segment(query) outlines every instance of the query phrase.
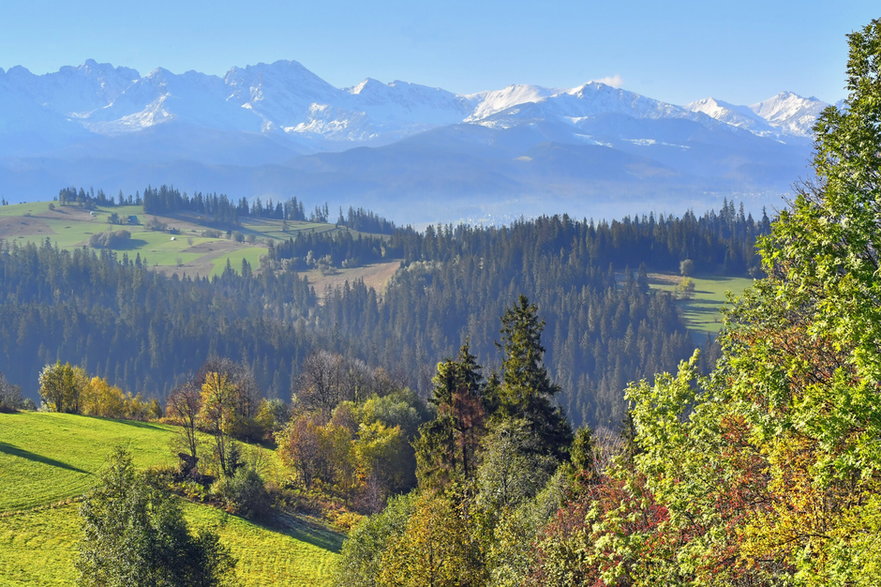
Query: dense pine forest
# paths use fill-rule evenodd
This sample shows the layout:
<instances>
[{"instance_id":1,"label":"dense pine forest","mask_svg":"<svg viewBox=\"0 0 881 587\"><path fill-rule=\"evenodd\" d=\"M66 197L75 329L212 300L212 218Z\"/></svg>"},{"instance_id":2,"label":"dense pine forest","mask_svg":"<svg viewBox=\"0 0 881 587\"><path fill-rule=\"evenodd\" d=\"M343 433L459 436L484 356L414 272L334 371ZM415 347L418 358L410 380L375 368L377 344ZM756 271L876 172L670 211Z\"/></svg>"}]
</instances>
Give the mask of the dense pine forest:
<instances>
[{"instance_id":1,"label":"dense pine forest","mask_svg":"<svg viewBox=\"0 0 881 587\"><path fill-rule=\"evenodd\" d=\"M700 216L631 218L612 222L575 221L565 216L525 220L500 228L438 226L421 233L400 228L391 235L302 234L271 249L261 268L245 264L212 280L168 277L150 271L140 259L109 251L60 250L47 241L41 246L0 245L0 317L0 371L36 399L36 375L45 364L59 360L80 365L131 392L161 399L211 356L228 357L249 365L266 396L287 398L306 358L319 350L334 352L386 369L426 395L436 361L452 355L468 339L477 358L492 368L498 336L497 316L522 293L537 303L546 326L551 371L561 386L560 402L573 422L616 427L623 417L622 388L630 381L675 366L694 346L669 295L648 290L647 271L676 271L682 259L692 259L698 272L755 273L754 239L768 229L768 219L755 220L728 204L719 212ZM402 266L384 292L375 292L358 281L329 294L321 304L311 286L294 272L302 259L328 256L335 267L401 258ZM352 220L374 216L353 211ZM177 194L164 188L156 194Z\"/></svg>"},{"instance_id":2,"label":"dense pine forest","mask_svg":"<svg viewBox=\"0 0 881 587\"><path fill-rule=\"evenodd\" d=\"M105 252L59 251L48 243L41 247L4 246L0 262L3 274L3 361L8 378L31 391L41 365L58 359L79 364L134 392L160 398L210 356L233 357L250 365L268 396L286 397L305 357L318 350L338 352L393 371L425 393L435 363L468 339L478 357L490 364L498 334L494 316L521 293L538 303L547 326L552 371L563 388L562 403L575 423L616 425L624 415L620 391L627 382L676 365L693 347L670 296L648 290L645 271L675 271L682 259L692 259L699 271L744 274L755 271L754 238L767 230L768 220L755 221L728 204L718 213L678 218L650 216L606 223L572 220L564 216L521 221L504 228L431 227L423 233L401 229L387 237L301 235L272 249L262 269L246 267L210 281L168 278L152 273L136 259ZM404 263L384 294L356 283L334 292L321 305L307 283L292 272L299 260L327 255L337 266L400 258ZM166 188L144 191L144 197L189 203L188 198Z\"/></svg>"}]
</instances>

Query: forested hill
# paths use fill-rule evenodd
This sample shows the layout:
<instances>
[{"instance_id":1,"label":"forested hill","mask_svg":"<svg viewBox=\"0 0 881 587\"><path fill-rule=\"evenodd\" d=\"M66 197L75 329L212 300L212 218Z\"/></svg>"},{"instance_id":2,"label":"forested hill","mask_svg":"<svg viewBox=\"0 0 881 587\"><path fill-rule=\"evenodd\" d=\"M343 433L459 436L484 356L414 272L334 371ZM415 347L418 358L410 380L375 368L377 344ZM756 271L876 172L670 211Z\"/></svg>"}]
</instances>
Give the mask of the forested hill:
<instances>
[{"instance_id":1,"label":"forested hill","mask_svg":"<svg viewBox=\"0 0 881 587\"><path fill-rule=\"evenodd\" d=\"M133 261L110 252L62 251L51 245L21 247L0 243L0 371L34 397L37 374L43 365L58 359L80 365L129 391L162 397L211 355L226 356L251 366L265 394L287 398L303 359L316 350L338 352L388 369L425 393L436 362L453 354L466 337L479 360L489 368L497 365L498 316L522 293L536 303L546 326L543 338L552 375L562 387L561 401L573 423L617 425L623 415L622 389L629 381L671 368L691 352L691 344L671 296L647 289L646 271L674 271L682 259L691 258L699 271L724 270L731 274L747 274L754 266L754 237L766 230L767 220L755 221L728 205L719 213L678 218L647 217L611 223L578 222L564 216L521 221L504 228L445 227L357 241L362 250L346 249L365 263L375 257L404 259L401 268L383 293L355 282L319 303L308 283L293 272L289 260L324 246L336 251L341 245L334 237L293 240L278 248L260 271L226 272L214 280L164 277Z\"/></svg>"}]
</instances>

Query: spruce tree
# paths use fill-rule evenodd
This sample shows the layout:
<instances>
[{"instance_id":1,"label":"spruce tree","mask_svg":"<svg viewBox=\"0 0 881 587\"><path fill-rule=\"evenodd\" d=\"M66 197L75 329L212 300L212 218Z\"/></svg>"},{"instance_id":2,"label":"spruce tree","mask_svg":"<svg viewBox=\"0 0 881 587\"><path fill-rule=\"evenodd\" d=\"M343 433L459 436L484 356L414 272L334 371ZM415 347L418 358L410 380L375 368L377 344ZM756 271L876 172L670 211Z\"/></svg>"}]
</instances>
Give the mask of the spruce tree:
<instances>
[{"instance_id":1,"label":"spruce tree","mask_svg":"<svg viewBox=\"0 0 881 587\"><path fill-rule=\"evenodd\" d=\"M531 430L540 440L540 450L559 459L564 458L572 439L572 431L559 406L555 404L554 396L560 392L560 387L552 382L543 361L545 349L541 344L541 335L545 323L538 318L537 307L529 302L522 294L516 303L502 315L502 348L504 352L501 381L498 390L499 416L510 418L522 418L528 422Z\"/></svg>"}]
</instances>

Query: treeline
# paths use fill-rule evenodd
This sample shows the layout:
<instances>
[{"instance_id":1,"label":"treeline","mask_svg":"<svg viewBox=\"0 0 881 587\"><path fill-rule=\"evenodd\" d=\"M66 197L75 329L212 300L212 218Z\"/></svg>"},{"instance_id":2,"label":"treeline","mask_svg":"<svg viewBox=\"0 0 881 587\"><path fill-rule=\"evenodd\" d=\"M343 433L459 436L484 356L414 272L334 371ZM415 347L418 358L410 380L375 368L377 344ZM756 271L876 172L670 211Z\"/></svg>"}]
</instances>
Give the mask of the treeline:
<instances>
[{"instance_id":1,"label":"treeline","mask_svg":"<svg viewBox=\"0 0 881 587\"><path fill-rule=\"evenodd\" d=\"M720 273L728 275L752 275L760 272L760 262L755 250L756 237L769 233L770 221L765 213L758 221L727 200L718 212L711 210L700 216L688 211L680 217L649 214L610 221L574 220L567 215L538 218L501 227L476 227L467 225L428 227L424 234L399 231L388 245L391 250L401 251L406 262L425 260L446 261L471 255L490 257L500 248L500 243L516 243L524 250L531 246L536 249L535 253L569 258L574 256L596 267L606 268L611 265L620 270L627 266L635 268L644 263L649 271L678 271L680 260L693 259L696 273ZM511 261L519 261L515 254Z\"/></svg>"},{"instance_id":2,"label":"treeline","mask_svg":"<svg viewBox=\"0 0 881 587\"><path fill-rule=\"evenodd\" d=\"M295 197L276 202L270 199L265 202L259 197L250 202L245 197L235 201L227 195L215 193L204 194L200 192L189 195L171 186L163 185L157 188L149 186L141 192L125 196L121 191L115 199L101 190L67 187L60 189L56 200L62 205L77 205L87 208L133 205L143 205L145 214L165 215L185 211L210 217L212 222L223 225L238 225L241 218L265 218L289 221L308 221L320 223L330 223L330 213L327 203L316 206L308 216L303 203ZM340 209L336 224L361 232L376 234L392 234L397 228L394 223L362 207L354 208L350 206L345 213Z\"/></svg>"},{"instance_id":3,"label":"treeline","mask_svg":"<svg viewBox=\"0 0 881 587\"><path fill-rule=\"evenodd\" d=\"M574 220L566 215L540 218L500 227L478 227L466 225L429 226L423 234L410 229L396 229L389 237L310 234L301 233L285 242L272 247L269 255L272 260L290 259L298 267L310 252L315 257L330 255L337 267L347 260L369 263L391 258L402 258L406 264L421 261L450 261L474 255L488 258L499 252L500 243L522 243L528 241L540 249L534 253L574 257L595 267L607 268L611 265L619 271L628 266L634 268L644 264L649 271L678 272L681 260L692 259L696 273L755 276L761 273L759 259L754 251L756 238L769 232L770 220L765 214L758 220L726 201L719 212L710 211L698 217L690 211L680 217L648 214L611 221ZM379 232L380 227L368 232Z\"/></svg>"},{"instance_id":4,"label":"treeline","mask_svg":"<svg viewBox=\"0 0 881 587\"><path fill-rule=\"evenodd\" d=\"M79 190L75 187L65 187L60 190L56 200L62 205L78 205L90 209L99 206L107 207L129 205L141 205L143 202L139 194L124 196L121 190L116 199L107 195L101 188L97 192L91 187L88 192L80 186Z\"/></svg>"},{"instance_id":5,"label":"treeline","mask_svg":"<svg viewBox=\"0 0 881 587\"><path fill-rule=\"evenodd\" d=\"M297 270L309 269L317 259L325 258L329 264L335 267L355 266L402 258L401 248L395 249L384 239L368 235L354 235L350 232L335 231L329 234L298 231L296 235L281 243L269 242L268 261L273 262L281 262L274 265Z\"/></svg>"},{"instance_id":6,"label":"treeline","mask_svg":"<svg viewBox=\"0 0 881 587\"><path fill-rule=\"evenodd\" d=\"M397 228L394 223L362 207L354 208L350 206L344 216L341 208L337 223L359 232L375 234L393 234Z\"/></svg>"}]
</instances>

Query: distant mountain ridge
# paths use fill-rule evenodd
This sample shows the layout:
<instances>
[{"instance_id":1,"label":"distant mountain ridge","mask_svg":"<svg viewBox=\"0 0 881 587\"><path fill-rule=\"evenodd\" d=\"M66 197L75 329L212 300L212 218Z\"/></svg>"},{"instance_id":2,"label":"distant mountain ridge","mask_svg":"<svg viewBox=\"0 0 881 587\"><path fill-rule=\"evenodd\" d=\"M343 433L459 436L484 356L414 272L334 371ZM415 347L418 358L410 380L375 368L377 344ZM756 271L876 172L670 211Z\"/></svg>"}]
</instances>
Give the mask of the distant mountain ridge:
<instances>
[{"instance_id":1,"label":"distant mountain ridge","mask_svg":"<svg viewBox=\"0 0 881 587\"><path fill-rule=\"evenodd\" d=\"M178 75L160 67L143 76L134 69L91 61L38 76L19 66L0 72L0 193L10 200L45 198L65 184L132 190L147 184L172 183L186 190L221 190L236 196L262 195L371 204L381 213L423 199L435 204L438 196L467 202L469 210L456 209L452 216L583 210L655 200L671 211L728 197L761 200L786 191L791 183L805 174L811 126L826 103L785 92L752 106L738 106L710 98L680 107L595 81L565 91L521 84L467 95L401 81L384 83L369 78L350 88L335 88L294 60L232 68L222 77L190 71ZM437 208L448 220L451 211L446 205Z\"/></svg>"}]
</instances>

